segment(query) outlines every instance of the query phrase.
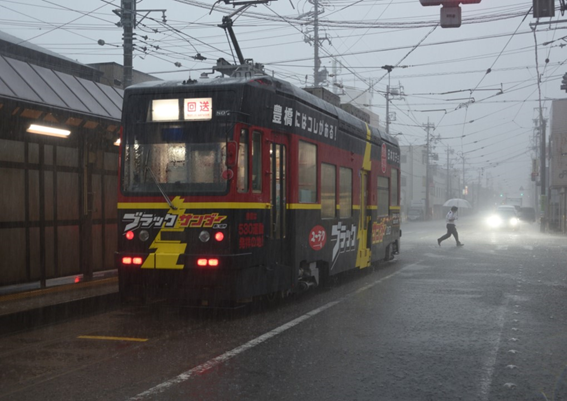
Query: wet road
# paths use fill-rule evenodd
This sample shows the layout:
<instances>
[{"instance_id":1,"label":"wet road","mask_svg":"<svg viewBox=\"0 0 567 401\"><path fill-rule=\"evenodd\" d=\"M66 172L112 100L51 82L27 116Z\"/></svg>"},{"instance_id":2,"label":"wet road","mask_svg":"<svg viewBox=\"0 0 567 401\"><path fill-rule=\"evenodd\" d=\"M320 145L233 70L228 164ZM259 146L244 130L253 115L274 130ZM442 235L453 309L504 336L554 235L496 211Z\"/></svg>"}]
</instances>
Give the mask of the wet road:
<instances>
[{"instance_id":1,"label":"wet road","mask_svg":"<svg viewBox=\"0 0 567 401\"><path fill-rule=\"evenodd\" d=\"M525 227L519 232L488 232L471 218L463 218L458 227L464 247L458 249L451 238L438 247L435 239L444 233L444 222L422 222L403 225L402 252L396 261L343 281L330 290L316 290L278 306L230 315L192 312L162 303L126 309L0 338L0 399L19 400L41 399L120 400L544 400L567 400L566 366L567 362L567 237L538 234L537 227Z\"/></svg>"}]
</instances>

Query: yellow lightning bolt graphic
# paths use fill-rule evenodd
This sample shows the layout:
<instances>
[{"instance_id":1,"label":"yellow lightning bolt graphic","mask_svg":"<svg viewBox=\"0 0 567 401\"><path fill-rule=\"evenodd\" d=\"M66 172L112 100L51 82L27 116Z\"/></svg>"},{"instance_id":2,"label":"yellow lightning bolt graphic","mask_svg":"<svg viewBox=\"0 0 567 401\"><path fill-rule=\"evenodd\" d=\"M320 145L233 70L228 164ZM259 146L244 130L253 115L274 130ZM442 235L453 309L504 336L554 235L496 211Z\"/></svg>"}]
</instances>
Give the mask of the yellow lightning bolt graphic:
<instances>
[{"instance_id":1,"label":"yellow lightning bolt graphic","mask_svg":"<svg viewBox=\"0 0 567 401\"><path fill-rule=\"evenodd\" d=\"M359 228L357 234L358 246L356 266L362 269L363 268L370 266L371 254L371 249L369 248L368 239L368 228L371 217L367 215L367 211L361 208L360 213ZM368 125L366 123L367 133L367 139L362 167L362 171L369 172L371 168L371 131ZM361 189L367 186L367 182L362 182L363 179L366 180L367 174L361 174ZM361 207L363 204L367 208L367 201L361 200ZM367 191L361 191L361 198L364 196ZM363 216L366 216L365 221L363 221Z\"/></svg>"},{"instance_id":2,"label":"yellow lightning bolt graphic","mask_svg":"<svg viewBox=\"0 0 567 401\"><path fill-rule=\"evenodd\" d=\"M163 226L158 233L150 246L150 249L155 249L155 252L151 253L144 262L141 268L172 269L184 269L184 264L178 264L179 256L185 252L187 244L180 241L168 240L162 240L161 236L163 232L183 232L184 228L179 227L179 218L178 216L175 228L166 228ZM184 214L186 209L183 207L184 203L180 197L176 197L172 200L172 204L176 207L176 210L170 208L167 214L180 216Z\"/></svg>"}]
</instances>

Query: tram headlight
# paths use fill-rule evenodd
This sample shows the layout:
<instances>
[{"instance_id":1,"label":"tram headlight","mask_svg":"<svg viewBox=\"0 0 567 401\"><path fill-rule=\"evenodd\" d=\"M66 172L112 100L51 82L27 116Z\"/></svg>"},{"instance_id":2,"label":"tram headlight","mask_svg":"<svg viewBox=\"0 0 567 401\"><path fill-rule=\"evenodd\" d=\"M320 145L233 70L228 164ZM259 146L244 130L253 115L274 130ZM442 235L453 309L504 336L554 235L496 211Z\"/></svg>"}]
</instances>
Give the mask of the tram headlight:
<instances>
[{"instance_id":1,"label":"tram headlight","mask_svg":"<svg viewBox=\"0 0 567 401\"><path fill-rule=\"evenodd\" d=\"M150 236L148 231L144 230L141 230L139 234L139 239L144 242L148 240Z\"/></svg>"},{"instance_id":2,"label":"tram headlight","mask_svg":"<svg viewBox=\"0 0 567 401\"><path fill-rule=\"evenodd\" d=\"M211 237L209 232L207 231L202 231L199 235L198 239L199 238L202 242L207 242L209 241Z\"/></svg>"}]
</instances>

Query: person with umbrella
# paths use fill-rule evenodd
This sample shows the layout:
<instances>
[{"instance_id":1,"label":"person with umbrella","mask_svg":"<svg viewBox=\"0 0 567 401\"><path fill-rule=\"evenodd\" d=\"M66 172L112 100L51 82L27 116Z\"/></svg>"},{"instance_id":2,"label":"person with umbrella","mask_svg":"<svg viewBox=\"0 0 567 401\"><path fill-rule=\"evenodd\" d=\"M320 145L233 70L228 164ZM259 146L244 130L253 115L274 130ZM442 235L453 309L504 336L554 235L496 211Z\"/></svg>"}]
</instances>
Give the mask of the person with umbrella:
<instances>
[{"instance_id":1,"label":"person with umbrella","mask_svg":"<svg viewBox=\"0 0 567 401\"><path fill-rule=\"evenodd\" d=\"M458 234L455 222L458 218L457 211L458 213L458 207L452 206L446 217L446 223L447 233L441 237L437 239L438 245L441 246L441 242L453 235L457 243L458 248L459 247L464 245L459 240Z\"/></svg>"}]
</instances>

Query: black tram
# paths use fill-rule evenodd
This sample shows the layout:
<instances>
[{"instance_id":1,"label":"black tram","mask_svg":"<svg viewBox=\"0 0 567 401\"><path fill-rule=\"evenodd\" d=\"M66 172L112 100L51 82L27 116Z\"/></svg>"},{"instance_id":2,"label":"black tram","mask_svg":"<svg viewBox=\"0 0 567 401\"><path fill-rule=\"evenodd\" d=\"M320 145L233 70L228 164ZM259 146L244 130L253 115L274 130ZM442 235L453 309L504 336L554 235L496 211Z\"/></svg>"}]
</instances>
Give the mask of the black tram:
<instances>
[{"instance_id":1,"label":"black tram","mask_svg":"<svg viewBox=\"0 0 567 401\"><path fill-rule=\"evenodd\" d=\"M118 213L119 242L116 257L122 299L152 295L177 297L203 305L248 302L259 296L283 295L319 284L332 276L351 269L363 269L380 260L390 260L400 249L400 209L399 205L400 153L397 141L340 108L284 81L264 75L244 74L244 76L174 82L155 82L136 85L126 89L124 96Z\"/></svg>"}]
</instances>

